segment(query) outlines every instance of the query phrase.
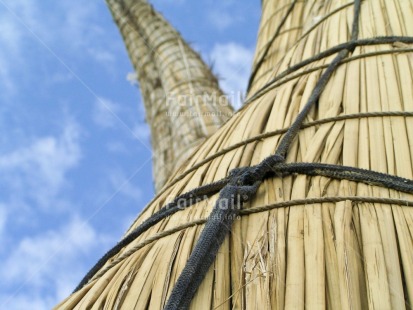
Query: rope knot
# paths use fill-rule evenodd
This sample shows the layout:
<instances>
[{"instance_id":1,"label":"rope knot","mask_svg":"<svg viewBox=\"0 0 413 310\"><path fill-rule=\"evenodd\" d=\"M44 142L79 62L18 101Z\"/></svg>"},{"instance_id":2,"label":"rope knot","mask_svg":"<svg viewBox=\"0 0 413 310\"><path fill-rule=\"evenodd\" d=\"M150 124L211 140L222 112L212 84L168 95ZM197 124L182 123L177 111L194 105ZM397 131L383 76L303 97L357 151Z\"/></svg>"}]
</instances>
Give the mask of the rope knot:
<instances>
[{"instance_id":1,"label":"rope knot","mask_svg":"<svg viewBox=\"0 0 413 310\"><path fill-rule=\"evenodd\" d=\"M241 167L232 169L229 174L229 184L236 187L253 185L258 180L254 175L252 169L256 168L254 166L250 167Z\"/></svg>"},{"instance_id":2,"label":"rope knot","mask_svg":"<svg viewBox=\"0 0 413 310\"><path fill-rule=\"evenodd\" d=\"M255 166L234 168L229 173L229 184L236 189L237 194L241 197L242 201L248 201L257 191L259 186L268 173L276 172L276 168L278 164L284 162L284 157L280 155L276 154L268 157L259 164Z\"/></svg>"}]
</instances>

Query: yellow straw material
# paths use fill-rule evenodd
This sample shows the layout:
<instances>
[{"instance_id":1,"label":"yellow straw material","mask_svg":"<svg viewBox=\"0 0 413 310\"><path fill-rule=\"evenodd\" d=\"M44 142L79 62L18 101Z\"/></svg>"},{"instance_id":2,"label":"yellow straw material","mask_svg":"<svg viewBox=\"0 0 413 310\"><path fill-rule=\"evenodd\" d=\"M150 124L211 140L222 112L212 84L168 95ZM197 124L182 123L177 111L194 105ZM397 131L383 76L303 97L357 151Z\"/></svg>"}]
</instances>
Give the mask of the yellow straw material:
<instances>
[{"instance_id":1,"label":"yellow straw material","mask_svg":"<svg viewBox=\"0 0 413 310\"><path fill-rule=\"evenodd\" d=\"M138 78L146 113L146 120L150 126L153 155L153 169L155 188L158 192L173 172L194 150L205 138L213 134L226 121L232 116L233 111L226 97L220 89L217 80L208 67L197 53L185 42L177 31L145 0L133 1L127 1L107 0L108 5L121 33Z\"/></svg>"},{"instance_id":2,"label":"yellow straw material","mask_svg":"<svg viewBox=\"0 0 413 310\"><path fill-rule=\"evenodd\" d=\"M262 183L253 199L246 203L191 303L192 309L412 309L413 298L413 195L373 185L319 176L290 175L269 177ZM232 168L255 165L274 153L283 135L307 101L321 75L336 54L316 60L286 75L273 86L259 92L268 82L295 65L341 43L350 41L355 6L347 0L321 1L263 0L263 11L250 88L246 104L217 132L204 142L174 174L160 192L138 217L126 235L177 195L224 178ZM356 167L413 179L413 63L412 44L396 43L357 46L347 60L341 63L332 75L318 101L307 116L304 123L313 123L302 128L288 151L287 162L315 162ZM195 245L218 194L163 220L145 232L109 261L88 284L58 305L56 309L162 309L165 304ZM380 36L413 36L413 1L363 0L361 6L358 40ZM297 200L298 204L270 206ZM260 212L247 212L263 206Z\"/></svg>"}]
</instances>

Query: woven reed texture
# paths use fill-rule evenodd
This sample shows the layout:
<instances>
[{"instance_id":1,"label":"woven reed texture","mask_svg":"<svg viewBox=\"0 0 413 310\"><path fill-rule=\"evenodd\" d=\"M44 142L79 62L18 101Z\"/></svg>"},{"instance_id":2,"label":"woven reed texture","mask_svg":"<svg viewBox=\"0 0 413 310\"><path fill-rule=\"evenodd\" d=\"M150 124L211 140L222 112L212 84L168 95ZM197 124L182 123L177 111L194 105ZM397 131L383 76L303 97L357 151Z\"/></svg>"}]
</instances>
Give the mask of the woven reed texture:
<instances>
[{"instance_id":1,"label":"woven reed texture","mask_svg":"<svg viewBox=\"0 0 413 310\"><path fill-rule=\"evenodd\" d=\"M192 309L410 309L413 301L413 210L408 205L413 203L413 195L371 185L317 176L271 177L262 183L256 196L245 205L241 216L237 219L191 304ZM281 12L291 5L292 0L263 0L263 12L254 64L260 64L251 85L246 105L215 134L203 143L193 155L171 178L164 188L138 217L127 233L132 230L176 196L189 190L224 178L232 168L255 165L274 152L281 138L307 100L323 70L323 66L330 63L335 55L322 58L286 75L278 84L256 96L257 92L272 79L294 65L336 45L349 41L354 8L348 1L296 1L276 38L272 39L283 16ZM395 43L356 47L349 60L341 63L329 81L316 105L305 120L313 125L304 126L288 152L287 162L316 162L357 167L413 179L413 123L411 113L413 109L413 56L410 45ZM126 247L105 266L110 266L113 260L119 261L60 304L58 309L162 309L194 246L216 199L216 195L158 223ZM413 36L413 5L411 1L363 0L361 10L359 39L381 36ZM260 61L262 51L270 44L266 57Z\"/></svg>"},{"instance_id":2,"label":"woven reed texture","mask_svg":"<svg viewBox=\"0 0 413 310\"><path fill-rule=\"evenodd\" d=\"M174 170L185 160L204 139L212 134L233 115L233 111L227 99L219 88L217 80L208 67L197 53L184 41L180 35L148 2L143 0L133 1L108 0L107 3L124 40L130 58L137 74L146 112L146 120L150 126L151 132L151 141L153 152L153 173L156 192L160 190ZM222 101L211 100L215 96Z\"/></svg>"}]
</instances>

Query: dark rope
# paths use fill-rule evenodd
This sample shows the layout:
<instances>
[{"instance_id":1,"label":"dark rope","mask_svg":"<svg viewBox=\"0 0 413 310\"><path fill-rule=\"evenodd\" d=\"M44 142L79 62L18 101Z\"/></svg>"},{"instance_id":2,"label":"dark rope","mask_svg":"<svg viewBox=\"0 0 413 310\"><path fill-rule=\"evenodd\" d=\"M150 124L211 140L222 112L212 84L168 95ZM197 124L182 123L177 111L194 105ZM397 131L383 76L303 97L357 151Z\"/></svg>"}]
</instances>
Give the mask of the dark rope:
<instances>
[{"instance_id":1,"label":"dark rope","mask_svg":"<svg viewBox=\"0 0 413 310\"><path fill-rule=\"evenodd\" d=\"M262 167L267 167L265 178L277 176L285 176L293 174L300 174L312 176L323 176L341 180L346 180L365 183L365 184L379 186L396 190L408 193L413 193L413 181L408 179L364 169L345 166L316 163L276 163L273 167L267 159ZM189 207L196 203L200 202L217 193L229 182L227 178L214 183L203 186L181 195L154 214L135 229L102 257L98 262L87 274L79 284L74 292L78 291L82 286L88 283L110 258L119 253L120 250L128 245L145 231L163 219L179 211ZM251 182L254 177L261 173L259 166L234 168L230 175L249 179L240 182ZM243 197L238 197L240 201L248 200L250 196L248 193L244 193ZM211 213L210 217L216 219L220 219L216 214ZM227 217L234 219L237 214L227 214ZM255 171L255 174L250 172L245 174L246 171ZM225 218L225 216L220 217Z\"/></svg>"},{"instance_id":2,"label":"dark rope","mask_svg":"<svg viewBox=\"0 0 413 310\"><path fill-rule=\"evenodd\" d=\"M361 182L370 185L378 186L408 193L413 193L413 180L411 180L391 175L370 170L346 166L317 163L290 163L286 164L282 163L273 168L273 172L276 174L286 175L297 174L302 174L312 176L323 176L335 179Z\"/></svg>"},{"instance_id":3,"label":"dark rope","mask_svg":"<svg viewBox=\"0 0 413 310\"><path fill-rule=\"evenodd\" d=\"M354 2L355 4L351 41L335 48L335 52L324 56L318 59L323 58L338 52L338 54L330 64L320 78L302 111L298 115L291 127L287 130L274 155L268 157L255 166L231 169L228 177L214 183L199 187L181 195L154 214L135 229L102 257L98 262L88 273L77 287L75 292L85 285L108 260L148 229L163 219L178 211L189 207L219 192L219 196L194 249L175 285L169 298L165 309L187 309L198 288L214 260L219 249L226 236L230 231L233 221L240 212L243 203L254 196L259 186L265 178L295 174L303 174L313 176L323 176L343 180L341 179L380 186L405 192L413 193L413 181L395 176L358 168L316 163L285 163L285 159L288 149L300 129L307 125L302 123L310 109L314 106L332 74L339 64L356 46L400 42L413 43L413 38L399 37L383 37L357 41L358 29L358 18L360 10L360 0ZM319 55L307 60L307 64L313 62ZM398 116L406 112L388 112ZM349 116L338 116L344 119ZM327 120L319 120L320 123Z\"/></svg>"},{"instance_id":4,"label":"dark rope","mask_svg":"<svg viewBox=\"0 0 413 310\"><path fill-rule=\"evenodd\" d=\"M82 288L96 274L98 270L102 268L109 259L120 252L121 249L128 245L134 240L148 229L167 217L194 204L204 200L217 193L223 188L228 181L224 179L214 183L199 187L189 192L183 194L179 196L151 216L141 224L105 254L98 261L83 278L74 291L75 292Z\"/></svg>"},{"instance_id":5,"label":"dark rope","mask_svg":"<svg viewBox=\"0 0 413 310\"><path fill-rule=\"evenodd\" d=\"M224 155L229 152L245 145L271 137L287 132L288 128L283 128L263 133L253 137L234 144L227 147L209 156L202 160L183 172L171 181L168 184L165 188L170 188L189 174L204 165L208 163L214 159ZM303 129L332 122L354 119L376 117L384 117L388 116L393 117L413 117L413 112L405 111L386 111L382 112L366 112L350 114L346 114L317 120L310 122L302 124L301 129ZM153 201L161 195L159 193L153 200ZM131 226L133 226L135 222L139 220L138 217ZM163 189L161 193L165 193L165 189Z\"/></svg>"},{"instance_id":6,"label":"dark rope","mask_svg":"<svg viewBox=\"0 0 413 310\"><path fill-rule=\"evenodd\" d=\"M283 208L302 205L320 204L327 203L335 203L345 201L350 201L356 203L374 203L396 205L409 207L413 206L413 200L408 200L389 198L376 197L356 196L327 196L325 197L311 198L299 199L284 201L271 204L263 205L256 207L245 209L240 210L239 215L242 216L246 216L252 214L264 212L279 208ZM201 220L197 220L196 223L202 222Z\"/></svg>"},{"instance_id":7,"label":"dark rope","mask_svg":"<svg viewBox=\"0 0 413 310\"><path fill-rule=\"evenodd\" d=\"M285 158L288 150L293 140L297 134L300 129L305 118L310 110L313 106L318 100L325 86L339 64L341 60L347 56L349 52L348 50L344 50L339 52L339 53L326 70L322 75L317 83L306 104L302 110L297 116L295 120L281 141L277 149L276 154L280 155L281 157Z\"/></svg>"},{"instance_id":8,"label":"dark rope","mask_svg":"<svg viewBox=\"0 0 413 310\"><path fill-rule=\"evenodd\" d=\"M247 216L251 214L264 212L279 208L294 207L292 206L317 204L328 203L335 203L347 200L356 203L372 203L396 205L405 207L409 207L413 206L413 201L409 200L377 197L361 196L324 196L326 197L298 199L285 201L254 207L247 209L241 209L238 214L241 216ZM98 278L119 263L131 255L145 246L163 238L192 227L204 224L207 222L208 218L201 218L192 221L157 233L145 239L129 249L114 259L98 272L93 278Z\"/></svg>"},{"instance_id":9,"label":"dark rope","mask_svg":"<svg viewBox=\"0 0 413 310\"><path fill-rule=\"evenodd\" d=\"M208 270L215 259L216 254L225 238L231 229L232 225L240 210L243 202L249 199L256 191L260 183L258 182L252 185L240 187L237 183L237 179L233 180L221 190L219 197L207 221L199 239L174 287L166 305L165 309L187 309L192 299Z\"/></svg>"},{"instance_id":10,"label":"dark rope","mask_svg":"<svg viewBox=\"0 0 413 310\"><path fill-rule=\"evenodd\" d=\"M318 100L326 85L332 75L342 60L355 50L355 46L350 44L348 47L342 49L330 64L326 70L321 76L314 88L307 102L301 112L297 116L295 120L286 133L276 150L275 155L285 158L287 154L289 148L292 142L296 136L302 125L304 120L308 114L310 110ZM359 27L360 0L355 1L354 8L354 18L352 27L351 42L357 40Z\"/></svg>"},{"instance_id":11,"label":"dark rope","mask_svg":"<svg viewBox=\"0 0 413 310\"><path fill-rule=\"evenodd\" d=\"M270 163L273 157L269 157L260 165L250 167L234 168L230 174L231 178L238 177L238 182L240 176L245 179L240 182L250 182L261 173L264 167L265 173L265 178L276 176L284 176L294 174L302 174L312 176L323 176L333 178L365 183L371 185L379 186L409 193L413 193L413 181L408 179L364 169L344 166L318 163ZM76 288L74 292L78 291L82 287L97 273L110 258L119 253L120 250L128 245L145 231L163 219L179 211L189 207L210 197L220 191L228 182L227 178L214 183L199 187L189 192L180 195L141 224L102 257L83 279ZM248 200L250 196L249 193L243 193L244 195L241 200ZM216 214L211 213L211 218L219 218ZM226 216L235 218L237 214L230 214Z\"/></svg>"},{"instance_id":12,"label":"dark rope","mask_svg":"<svg viewBox=\"0 0 413 310\"><path fill-rule=\"evenodd\" d=\"M385 36L383 37L377 37L369 39L364 39L346 42L335 46L320 53L301 62L290 67L269 81L253 94L244 104L245 105L260 97L265 93L263 92L274 83L305 66L322 59L337 53L341 51L346 49L350 50L354 50L355 47L364 46L379 45L396 43L397 42L409 44L413 44L413 37L399 36Z\"/></svg>"},{"instance_id":13,"label":"dark rope","mask_svg":"<svg viewBox=\"0 0 413 310\"><path fill-rule=\"evenodd\" d=\"M340 65L353 61L369 57L383 55L392 54L409 53L413 52L413 48L396 48L398 49L386 50L382 50L361 54L345 58L340 63ZM296 79L300 77L319 70L327 68L330 65L328 64L318 66L314 67L301 71L296 74L290 76L281 80L270 85L266 88L266 92L282 85L292 80Z\"/></svg>"},{"instance_id":14,"label":"dark rope","mask_svg":"<svg viewBox=\"0 0 413 310\"><path fill-rule=\"evenodd\" d=\"M357 41L344 43L330 49L315 56L301 62L288 69L281 73L262 87L244 103L244 105L248 104L264 95L267 90L272 88L273 84L285 77L294 71L299 69L313 62L329 56L338 52L342 49L349 48L354 45L355 46L388 44L399 42L409 44L413 44L413 37L399 36L388 36L384 37L377 37L372 39L368 39L358 40ZM169 188L174 185L178 181L182 179L186 174L178 177L166 186L153 198L151 202L155 201L159 197ZM380 51L366 54L368 56L380 55L383 53ZM360 55L353 58L359 58L363 57L363 55ZM189 171L193 171L196 169L190 168ZM398 53L399 51L395 49L394 53ZM384 54L388 51L383 51ZM378 112L372 112L375 113L380 113ZM316 69L323 68L320 67ZM342 61L345 62L345 59Z\"/></svg>"},{"instance_id":15,"label":"dark rope","mask_svg":"<svg viewBox=\"0 0 413 310\"><path fill-rule=\"evenodd\" d=\"M256 166L232 170L234 175L230 175L230 182L221 190L220 195L210 216L219 217L218 221L213 218L208 220L198 240L194 250L191 254L185 267L178 279L174 287L165 307L166 310L188 309L190 303L198 288L214 260L220 246L224 240L231 227L233 220L233 215L238 214L240 207L238 205L251 198L256 192L261 182L268 173L273 172L276 165L284 162L289 146L294 139L310 109L318 99L329 79L341 60L354 50L356 45L352 44L338 51L339 53L323 74L317 83L308 101L298 116L281 141L274 155L268 157ZM359 12L360 12L361 0L356 0L354 6L354 18L352 27L351 42L357 39L358 34ZM228 208L220 208L221 201L227 202ZM240 194L242 198L237 198Z\"/></svg>"},{"instance_id":16,"label":"dark rope","mask_svg":"<svg viewBox=\"0 0 413 310\"><path fill-rule=\"evenodd\" d=\"M352 6L354 5L354 1L352 1L341 6L330 12L324 16L315 23L303 34L302 34L300 38L298 39L296 44L300 42L302 40L307 36L321 24L326 21L326 20L342 10L350 6Z\"/></svg>"},{"instance_id":17,"label":"dark rope","mask_svg":"<svg viewBox=\"0 0 413 310\"><path fill-rule=\"evenodd\" d=\"M281 30L285 23L287 19L290 15L294 8L296 3L297 3L297 0L294 0L290 5L286 13L277 28L273 36L266 44L267 44L265 49L254 67L249 79L247 89L247 93L250 88L258 71L264 62L267 55L270 49L273 44L272 44L279 35Z\"/></svg>"}]
</instances>

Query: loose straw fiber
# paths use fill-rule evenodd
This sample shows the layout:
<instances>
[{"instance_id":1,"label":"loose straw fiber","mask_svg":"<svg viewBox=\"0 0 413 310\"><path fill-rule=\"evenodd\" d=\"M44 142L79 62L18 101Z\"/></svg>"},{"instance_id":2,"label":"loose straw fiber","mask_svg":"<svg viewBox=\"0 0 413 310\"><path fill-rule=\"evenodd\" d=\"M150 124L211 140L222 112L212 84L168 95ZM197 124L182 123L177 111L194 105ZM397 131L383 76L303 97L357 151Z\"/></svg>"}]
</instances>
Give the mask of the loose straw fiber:
<instances>
[{"instance_id":1,"label":"loose straw fiber","mask_svg":"<svg viewBox=\"0 0 413 310\"><path fill-rule=\"evenodd\" d=\"M410 309L413 302L413 210L406 205L413 202L412 195L371 185L317 176L270 177L261 185L255 198L244 206L245 211L235 222L230 235L224 242L214 262L191 303L193 309ZM330 63L334 55L315 61L288 75L273 88L269 88L258 96L254 95L269 81L292 66L339 44L349 41L354 8L348 1L296 1L291 9L292 0L267 0L262 3L263 11L251 83L247 104L220 130L205 142L179 170L162 191L145 209L130 228L129 232L175 196L199 186L224 178L231 168L254 165L273 153L283 134L261 135L289 127L305 103L323 71L322 66ZM330 79L317 104L307 117L306 123L350 114L354 117L310 125L302 129L288 152L287 162L316 162L357 167L413 179L413 123L411 115L413 108L413 61L412 46L403 43L357 46L348 61L341 64ZM207 201L201 202L162 221L144 233L112 259L90 283L58 305L57 309L162 309L193 248L217 196ZM361 7L359 39L381 36L413 36L413 5L411 1L364 0ZM302 204L263 209L256 213L245 212L249 209L286 202L298 199ZM377 116L377 112L399 112ZM277 31L286 12L290 13ZM117 264L110 262L119 258Z\"/></svg>"}]
</instances>

